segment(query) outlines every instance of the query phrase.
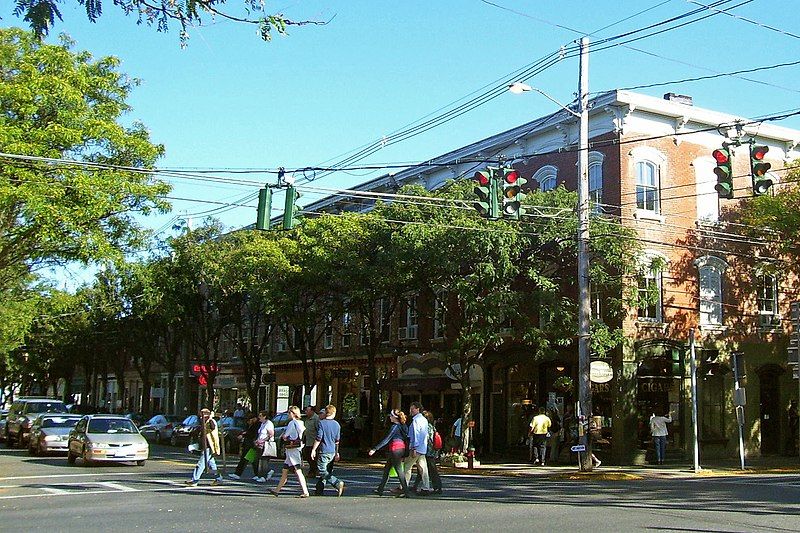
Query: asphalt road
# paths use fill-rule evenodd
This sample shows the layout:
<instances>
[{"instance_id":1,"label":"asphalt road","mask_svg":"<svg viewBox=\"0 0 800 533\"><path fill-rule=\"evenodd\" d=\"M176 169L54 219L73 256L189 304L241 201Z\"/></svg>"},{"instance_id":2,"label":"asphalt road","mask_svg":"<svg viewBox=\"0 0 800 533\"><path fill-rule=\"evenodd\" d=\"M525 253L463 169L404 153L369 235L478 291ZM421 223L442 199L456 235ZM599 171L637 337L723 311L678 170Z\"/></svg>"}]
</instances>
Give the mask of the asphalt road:
<instances>
[{"instance_id":1,"label":"asphalt road","mask_svg":"<svg viewBox=\"0 0 800 533\"><path fill-rule=\"evenodd\" d=\"M347 482L344 497L337 498L333 489L326 489L326 495L303 500L292 497L300 493L296 482L291 480L278 499L266 493L276 480L264 485L248 481L230 481L213 488L208 478L195 488L182 484L189 477L194 460L181 449L152 445L150 461L143 467L127 464L69 466L64 457L30 457L25 450L0 449L0 531L40 530L57 531L126 531L130 530L251 531L266 529L385 531L450 531L472 529L487 531L643 531L712 531L717 532L800 531L800 475L750 475L715 478L653 479L630 481L552 481L546 473L524 477L445 475L443 495L407 500L373 495L380 473L377 469L354 465L338 465L336 473Z\"/></svg>"}]
</instances>

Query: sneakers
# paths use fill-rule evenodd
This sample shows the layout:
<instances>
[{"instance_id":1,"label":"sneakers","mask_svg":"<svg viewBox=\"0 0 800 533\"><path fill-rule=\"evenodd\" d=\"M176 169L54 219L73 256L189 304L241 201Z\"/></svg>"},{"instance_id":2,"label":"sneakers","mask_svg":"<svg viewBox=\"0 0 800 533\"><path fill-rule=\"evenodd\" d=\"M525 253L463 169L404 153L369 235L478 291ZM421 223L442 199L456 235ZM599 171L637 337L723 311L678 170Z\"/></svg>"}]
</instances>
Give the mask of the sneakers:
<instances>
[{"instance_id":1,"label":"sneakers","mask_svg":"<svg viewBox=\"0 0 800 533\"><path fill-rule=\"evenodd\" d=\"M229 478L235 480L239 480L240 478L240 476L234 473L231 473L227 475Z\"/></svg>"},{"instance_id":2,"label":"sneakers","mask_svg":"<svg viewBox=\"0 0 800 533\"><path fill-rule=\"evenodd\" d=\"M377 488L373 490L373 493L379 496L382 496L384 491L381 489L377 489Z\"/></svg>"},{"instance_id":3,"label":"sneakers","mask_svg":"<svg viewBox=\"0 0 800 533\"><path fill-rule=\"evenodd\" d=\"M343 493L345 488L345 484L344 481L340 481L337 486L337 496L341 497Z\"/></svg>"},{"instance_id":4,"label":"sneakers","mask_svg":"<svg viewBox=\"0 0 800 533\"><path fill-rule=\"evenodd\" d=\"M598 459L594 465L595 468L600 467L600 466L602 462L599 460Z\"/></svg>"},{"instance_id":5,"label":"sneakers","mask_svg":"<svg viewBox=\"0 0 800 533\"><path fill-rule=\"evenodd\" d=\"M223 478L219 477L220 478L215 478L211 483L212 486L217 486L222 484L223 480Z\"/></svg>"},{"instance_id":6,"label":"sneakers","mask_svg":"<svg viewBox=\"0 0 800 533\"><path fill-rule=\"evenodd\" d=\"M262 479L262 482L264 482L271 479L274 475L274 470L270 470L267 475L265 481L264 478L260 478Z\"/></svg>"},{"instance_id":7,"label":"sneakers","mask_svg":"<svg viewBox=\"0 0 800 533\"><path fill-rule=\"evenodd\" d=\"M258 483L266 483L266 479L263 477L259 477L257 476L253 478L253 482L254 481Z\"/></svg>"},{"instance_id":8,"label":"sneakers","mask_svg":"<svg viewBox=\"0 0 800 533\"><path fill-rule=\"evenodd\" d=\"M184 482L187 486L198 486L198 482L194 480L188 480Z\"/></svg>"},{"instance_id":9,"label":"sneakers","mask_svg":"<svg viewBox=\"0 0 800 533\"><path fill-rule=\"evenodd\" d=\"M278 491L274 490L275 489L270 489L269 492L272 496L278 497L279 495Z\"/></svg>"}]
</instances>

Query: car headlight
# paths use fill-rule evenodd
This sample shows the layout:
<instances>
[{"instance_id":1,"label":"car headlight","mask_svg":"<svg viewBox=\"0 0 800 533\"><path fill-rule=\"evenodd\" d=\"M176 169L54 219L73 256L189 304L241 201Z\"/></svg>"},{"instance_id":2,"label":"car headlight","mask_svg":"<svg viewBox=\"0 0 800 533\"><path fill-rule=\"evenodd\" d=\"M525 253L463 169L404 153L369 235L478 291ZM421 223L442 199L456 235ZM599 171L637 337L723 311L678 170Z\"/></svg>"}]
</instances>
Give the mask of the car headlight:
<instances>
[{"instance_id":1,"label":"car headlight","mask_svg":"<svg viewBox=\"0 0 800 533\"><path fill-rule=\"evenodd\" d=\"M60 440L60 436L56 435L46 435L43 440L47 442L59 441Z\"/></svg>"}]
</instances>

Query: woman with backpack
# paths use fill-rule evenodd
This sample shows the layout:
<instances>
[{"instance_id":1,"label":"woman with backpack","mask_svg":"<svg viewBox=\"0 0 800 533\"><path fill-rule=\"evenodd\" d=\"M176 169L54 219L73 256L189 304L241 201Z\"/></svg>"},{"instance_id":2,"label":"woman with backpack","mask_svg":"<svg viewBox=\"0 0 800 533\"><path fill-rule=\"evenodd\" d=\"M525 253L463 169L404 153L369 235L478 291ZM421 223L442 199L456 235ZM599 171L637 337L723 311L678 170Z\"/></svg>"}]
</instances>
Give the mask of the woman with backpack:
<instances>
[{"instance_id":1,"label":"woman with backpack","mask_svg":"<svg viewBox=\"0 0 800 533\"><path fill-rule=\"evenodd\" d=\"M387 460L385 465L381 482L374 492L380 496L382 495L390 474L391 469L394 468L400 482L401 490L396 496L405 498L408 494L408 487L406 481L404 466L404 458L407 452L408 428L406 424L407 420L406 414L399 410L392 410L388 418L392 424L386 436L368 452L368 456L373 456L377 451L388 445Z\"/></svg>"},{"instance_id":2,"label":"woman with backpack","mask_svg":"<svg viewBox=\"0 0 800 533\"><path fill-rule=\"evenodd\" d=\"M429 411L422 411L428 422L428 444L426 454L426 461L433 494L442 494L442 487L441 478L438 472L437 463L439 453L442 447L442 441L435 427L433 414ZM419 483L420 477L418 473L416 485Z\"/></svg>"}]
</instances>

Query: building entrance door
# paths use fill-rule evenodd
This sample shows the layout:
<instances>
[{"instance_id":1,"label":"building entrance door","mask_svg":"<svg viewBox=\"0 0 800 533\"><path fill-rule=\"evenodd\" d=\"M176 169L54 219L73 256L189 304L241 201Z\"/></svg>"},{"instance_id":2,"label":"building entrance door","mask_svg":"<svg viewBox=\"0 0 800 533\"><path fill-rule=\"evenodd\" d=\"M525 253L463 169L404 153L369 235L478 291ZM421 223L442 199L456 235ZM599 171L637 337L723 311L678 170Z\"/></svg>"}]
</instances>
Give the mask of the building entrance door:
<instances>
[{"instance_id":1,"label":"building entrance door","mask_svg":"<svg viewBox=\"0 0 800 533\"><path fill-rule=\"evenodd\" d=\"M760 450L762 455L776 454L780 452L780 420L781 414L779 400L779 382L778 380L779 370L775 368L767 368L759 374L760 388L760 413L761 445Z\"/></svg>"}]
</instances>

